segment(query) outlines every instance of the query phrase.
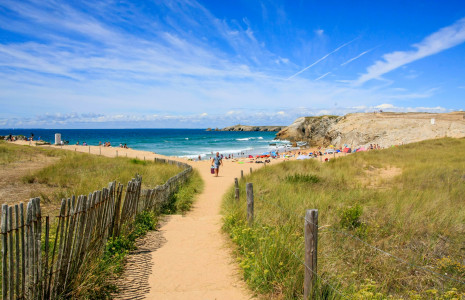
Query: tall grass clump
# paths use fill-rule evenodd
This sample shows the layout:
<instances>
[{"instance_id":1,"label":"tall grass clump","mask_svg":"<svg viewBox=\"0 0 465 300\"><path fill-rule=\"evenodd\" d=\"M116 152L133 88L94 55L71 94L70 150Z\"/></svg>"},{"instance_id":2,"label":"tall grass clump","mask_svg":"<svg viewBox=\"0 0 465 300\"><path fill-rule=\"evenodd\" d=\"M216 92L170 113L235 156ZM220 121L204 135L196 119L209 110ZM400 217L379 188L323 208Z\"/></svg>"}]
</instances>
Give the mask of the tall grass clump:
<instances>
[{"instance_id":1,"label":"tall grass clump","mask_svg":"<svg viewBox=\"0 0 465 300\"><path fill-rule=\"evenodd\" d=\"M304 269L302 262L304 255L303 227L305 211L311 209L319 209L318 273L320 281L315 290L315 299L341 299L340 292L348 299L386 299L390 298L435 299L460 299L465 296L465 251L465 196L465 139L444 138L376 151L358 153L335 159L325 163L313 160L283 162L257 171L240 181L240 201L235 201L233 188L226 194L223 202L224 228L236 245L237 257L245 279L251 288L259 294L286 299L302 298ZM245 182L254 183L255 205L255 222L249 227L246 221ZM374 249L365 243L398 257L401 261Z\"/></svg>"},{"instance_id":2,"label":"tall grass clump","mask_svg":"<svg viewBox=\"0 0 465 300\"><path fill-rule=\"evenodd\" d=\"M165 214L181 213L183 214L190 210L195 199L195 195L200 193L203 189L204 184L197 170L194 169L191 175L188 179L170 198L167 204L161 208L161 212Z\"/></svg>"},{"instance_id":3,"label":"tall grass clump","mask_svg":"<svg viewBox=\"0 0 465 300\"><path fill-rule=\"evenodd\" d=\"M103 251L100 258L96 260L94 264L87 266L87 272L82 272L81 277L77 280L78 286L68 292L71 298L100 299L111 299L113 294L119 290L110 279L120 275L124 269L124 258L128 255L130 251L136 249L136 240L146 235L150 231L156 229L157 223L157 216L154 212L144 211L137 215L134 223L130 230L127 227L122 234L118 236L109 238Z\"/></svg>"},{"instance_id":4,"label":"tall grass clump","mask_svg":"<svg viewBox=\"0 0 465 300\"><path fill-rule=\"evenodd\" d=\"M36 160L37 156L50 157L56 157L60 156L59 151L28 146L17 145L5 142L0 140L0 165L5 165L17 162L28 161Z\"/></svg>"}]
</instances>

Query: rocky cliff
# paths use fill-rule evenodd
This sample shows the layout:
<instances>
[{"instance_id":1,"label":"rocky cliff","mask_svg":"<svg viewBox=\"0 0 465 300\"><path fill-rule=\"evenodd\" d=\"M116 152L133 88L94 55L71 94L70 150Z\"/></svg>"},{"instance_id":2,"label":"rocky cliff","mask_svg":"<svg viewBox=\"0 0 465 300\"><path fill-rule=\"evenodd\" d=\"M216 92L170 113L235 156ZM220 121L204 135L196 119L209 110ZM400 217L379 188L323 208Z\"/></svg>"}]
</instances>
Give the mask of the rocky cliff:
<instances>
[{"instance_id":1,"label":"rocky cliff","mask_svg":"<svg viewBox=\"0 0 465 300\"><path fill-rule=\"evenodd\" d=\"M393 145L404 144L429 139L444 137L465 137L465 112L457 112L442 114L418 113L386 113L360 113L350 114L340 117L336 116L304 117L298 118L294 123L280 131L276 137L277 139L295 141L307 141L313 146L319 145L326 146L332 144L336 146L341 146L345 144L353 146L353 147L372 144L378 144L383 147L387 147Z\"/></svg>"},{"instance_id":2,"label":"rocky cliff","mask_svg":"<svg viewBox=\"0 0 465 300\"><path fill-rule=\"evenodd\" d=\"M286 127L284 126L257 126L237 125L233 125L235 126L226 127L222 129L219 129L219 131L260 131L277 132Z\"/></svg>"}]
</instances>

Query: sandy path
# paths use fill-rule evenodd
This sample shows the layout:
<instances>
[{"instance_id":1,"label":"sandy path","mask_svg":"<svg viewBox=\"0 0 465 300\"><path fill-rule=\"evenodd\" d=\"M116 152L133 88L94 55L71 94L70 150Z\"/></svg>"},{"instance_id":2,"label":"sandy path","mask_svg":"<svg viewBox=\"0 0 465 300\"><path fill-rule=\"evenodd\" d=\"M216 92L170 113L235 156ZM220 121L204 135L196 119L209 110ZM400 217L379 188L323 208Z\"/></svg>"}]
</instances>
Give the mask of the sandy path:
<instances>
[{"instance_id":1,"label":"sandy path","mask_svg":"<svg viewBox=\"0 0 465 300\"><path fill-rule=\"evenodd\" d=\"M162 247L152 254L152 260L153 264L152 273L149 279L150 289L147 299L248 299L252 297L239 277L237 268L232 259L231 253L227 246L226 238L221 232L221 223L220 206L222 197L226 190L234 181L234 177L239 177L241 168L248 174L250 167L259 167L251 164L241 164L225 161L225 165L220 170L220 176L216 178L210 174L209 161L191 163L200 172L205 184L203 193L199 195L192 210L186 216L174 215L170 220L161 230L166 242Z\"/></svg>"}]
</instances>

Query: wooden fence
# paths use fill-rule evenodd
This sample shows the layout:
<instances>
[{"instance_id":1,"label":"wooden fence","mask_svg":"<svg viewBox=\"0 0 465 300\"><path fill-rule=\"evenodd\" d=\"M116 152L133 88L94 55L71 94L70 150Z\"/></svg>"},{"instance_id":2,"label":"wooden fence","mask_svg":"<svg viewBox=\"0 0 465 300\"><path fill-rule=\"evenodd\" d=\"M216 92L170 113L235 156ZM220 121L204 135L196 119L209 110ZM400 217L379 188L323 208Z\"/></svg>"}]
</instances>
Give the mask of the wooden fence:
<instances>
[{"instance_id":1,"label":"wooden fence","mask_svg":"<svg viewBox=\"0 0 465 300\"><path fill-rule=\"evenodd\" d=\"M164 184L148 190L141 190L142 177L137 176L128 183L125 193L123 185L112 181L107 188L91 193L87 196L83 195L62 200L59 214L51 227L49 216L42 217L39 198L32 198L24 209L23 202L9 207L6 203L2 206L1 219L2 249L2 299L54 299L66 297L71 287L81 280L80 276L88 272L91 265L101 257L109 237L114 237L131 228L137 215L143 211L157 210L169 200L170 196L191 175L192 167L180 162L161 159L154 159L157 161L176 165L185 169L171 178Z\"/></svg>"}]
</instances>

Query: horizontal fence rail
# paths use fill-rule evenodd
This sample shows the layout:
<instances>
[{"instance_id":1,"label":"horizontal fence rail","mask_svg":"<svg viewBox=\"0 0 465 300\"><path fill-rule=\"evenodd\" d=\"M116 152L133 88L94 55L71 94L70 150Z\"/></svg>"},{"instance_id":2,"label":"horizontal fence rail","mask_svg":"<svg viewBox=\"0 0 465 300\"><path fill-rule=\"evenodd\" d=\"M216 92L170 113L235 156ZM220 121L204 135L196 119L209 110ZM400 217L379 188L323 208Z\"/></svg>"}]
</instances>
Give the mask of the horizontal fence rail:
<instances>
[{"instance_id":1,"label":"horizontal fence rail","mask_svg":"<svg viewBox=\"0 0 465 300\"><path fill-rule=\"evenodd\" d=\"M110 182L107 188L86 195L74 196L62 200L59 213L51 227L49 216L42 217L39 198L33 198L27 204L25 209L23 202L10 206L6 204L2 205L1 218L2 250L2 299L54 299L67 297L71 287L80 281L80 274L89 270L89 265L100 258L110 237L116 237L126 230L131 229L137 215L144 211L158 211L169 199L172 194L188 179L192 172L192 166L181 162L155 158L156 162L172 164L184 169L181 172L167 180L167 182L152 189L141 190L142 178L137 175L127 184L126 192L122 183Z\"/></svg>"}]
</instances>

